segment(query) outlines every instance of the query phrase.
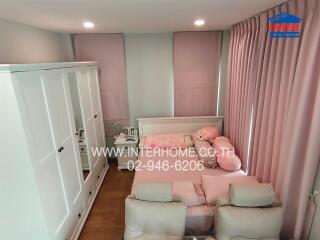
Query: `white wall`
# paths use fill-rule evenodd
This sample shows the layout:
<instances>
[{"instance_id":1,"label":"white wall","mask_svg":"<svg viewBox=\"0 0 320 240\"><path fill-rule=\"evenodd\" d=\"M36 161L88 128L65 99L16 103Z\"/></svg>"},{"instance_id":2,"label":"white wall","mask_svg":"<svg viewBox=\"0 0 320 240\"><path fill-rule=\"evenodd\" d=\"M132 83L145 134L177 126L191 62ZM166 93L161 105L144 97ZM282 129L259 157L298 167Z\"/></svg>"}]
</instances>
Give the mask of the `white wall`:
<instances>
[{"instance_id":1,"label":"white wall","mask_svg":"<svg viewBox=\"0 0 320 240\"><path fill-rule=\"evenodd\" d=\"M173 106L174 101L173 94L173 37L172 33L162 33L158 34L124 34L125 44L126 66L128 89L129 110L130 126L136 126L136 118L141 117L162 117L173 116L174 111Z\"/></svg>"},{"instance_id":2,"label":"white wall","mask_svg":"<svg viewBox=\"0 0 320 240\"><path fill-rule=\"evenodd\" d=\"M11 63L27 63L46 62L69 61L73 61L73 50L71 36L68 34L62 34L48 31L0 19L0 64Z\"/></svg>"}]
</instances>

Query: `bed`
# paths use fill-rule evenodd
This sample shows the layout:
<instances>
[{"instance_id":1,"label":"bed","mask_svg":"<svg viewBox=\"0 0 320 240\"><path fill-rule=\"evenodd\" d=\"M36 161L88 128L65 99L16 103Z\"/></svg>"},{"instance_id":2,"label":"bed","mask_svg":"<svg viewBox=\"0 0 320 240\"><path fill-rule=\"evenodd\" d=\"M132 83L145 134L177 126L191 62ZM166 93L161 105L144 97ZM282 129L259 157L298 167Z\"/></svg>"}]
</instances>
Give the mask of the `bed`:
<instances>
[{"instance_id":1,"label":"bed","mask_svg":"<svg viewBox=\"0 0 320 240\"><path fill-rule=\"evenodd\" d=\"M182 156L169 154L163 156L158 154L151 155L146 152L151 150L144 149L140 143L141 148L139 154L137 167L132 188L132 195L134 195L135 187L139 182L182 182L189 181L201 185L202 176L242 176L246 174L241 170L233 172L227 172L219 168L209 169L210 168L199 169L188 164L198 162L198 155L191 150L186 152L192 152L192 154L186 154ZM157 134L178 134L190 135L194 132L203 127L217 127L222 134L223 130L223 117L184 117L162 118L138 118L139 130L139 137L142 143L146 136ZM211 233L214 219L215 206L206 204L196 206L190 206L187 208L186 227L186 235L206 235ZM181 165L182 161L189 167L186 171L176 167L176 165ZM165 168L161 165L165 160L169 166ZM156 167L157 164L161 166Z\"/></svg>"}]
</instances>

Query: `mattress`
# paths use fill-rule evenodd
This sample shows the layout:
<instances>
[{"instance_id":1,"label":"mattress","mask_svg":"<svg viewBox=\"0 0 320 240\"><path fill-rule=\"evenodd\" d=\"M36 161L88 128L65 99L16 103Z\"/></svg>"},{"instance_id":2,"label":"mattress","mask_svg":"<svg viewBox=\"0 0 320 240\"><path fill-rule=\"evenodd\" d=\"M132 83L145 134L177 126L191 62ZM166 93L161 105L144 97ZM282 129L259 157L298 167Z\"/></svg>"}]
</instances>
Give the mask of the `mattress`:
<instances>
[{"instance_id":1,"label":"mattress","mask_svg":"<svg viewBox=\"0 0 320 240\"><path fill-rule=\"evenodd\" d=\"M134 193L134 186L140 182L167 182L190 181L201 184L201 175L220 176L240 176L246 174L241 170L233 172L228 172L219 168L211 169L194 167L194 164L199 162L197 155L190 148L190 154L186 154L182 156L173 152L165 152L166 154L149 153L152 150L141 149L138 159L138 168L135 173L132 189ZM215 206L201 205L199 206L187 207L186 228L186 235L202 235L211 234L214 220ZM166 160L166 166L161 165ZM186 166L184 169L179 167L182 165Z\"/></svg>"}]
</instances>

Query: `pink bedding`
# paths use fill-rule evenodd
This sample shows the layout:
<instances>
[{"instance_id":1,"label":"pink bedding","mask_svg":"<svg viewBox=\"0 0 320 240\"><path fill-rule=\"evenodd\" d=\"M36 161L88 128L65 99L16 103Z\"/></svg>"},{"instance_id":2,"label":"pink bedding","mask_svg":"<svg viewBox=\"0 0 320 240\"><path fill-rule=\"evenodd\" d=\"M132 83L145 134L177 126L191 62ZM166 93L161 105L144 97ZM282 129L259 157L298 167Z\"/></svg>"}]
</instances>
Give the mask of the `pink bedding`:
<instances>
[{"instance_id":1,"label":"pink bedding","mask_svg":"<svg viewBox=\"0 0 320 240\"><path fill-rule=\"evenodd\" d=\"M145 152L149 151L144 149L140 151L138 159L140 165L139 169L135 173L133 186L141 181L159 181L163 182L186 181L191 181L194 183L201 183L201 175L224 176L233 176L246 175L242 170L240 170L233 172L228 172L223 170L219 168L212 169L208 168L204 168L203 170L197 170L193 171L194 166L188 163L193 163L198 162L198 156L195 154L189 154L183 157L179 156L169 156L169 154L164 156L160 156L157 154L153 154L156 156L150 156ZM160 163L164 161L164 159L168 161L171 167L166 171L162 169L152 169L150 172L148 169L148 164L150 165ZM186 166L185 169L180 170L175 168L175 163L178 168L181 165ZM149 163L152 162L152 164Z\"/></svg>"},{"instance_id":2,"label":"pink bedding","mask_svg":"<svg viewBox=\"0 0 320 240\"><path fill-rule=\"evenodd\" d=\"M145 152L151 150L142 149L139 154L138 163L138 169L136 170L132 188L132 192L134 195L134 187L137 183L146 181L153 182L175 182L190 181L194 183L200 184L202 183L201 178L202 175L215 176L245 176L245 173L241 170L233 172L228 172L218 168L213 169L205 168L202 170L190 168L190 166L185 169L186 171L175 169L175 164L179 165L184 162L187 167L189 162L198 162L198 156L193 152L182 157L180 156L169 156L169 154L162 156L155 154L152 157ZM202 235L210 233L212 229L214 217L214 206L209 206L204 204L204 205L188 207L187 209L186 230L186 234ZM161 163L166 160L171 167L166 171L161 167ZM154 165L159 164L161 169L155 168L150 171L150 168L148 171L148 165Z\"/></svg>"}]
</instances>

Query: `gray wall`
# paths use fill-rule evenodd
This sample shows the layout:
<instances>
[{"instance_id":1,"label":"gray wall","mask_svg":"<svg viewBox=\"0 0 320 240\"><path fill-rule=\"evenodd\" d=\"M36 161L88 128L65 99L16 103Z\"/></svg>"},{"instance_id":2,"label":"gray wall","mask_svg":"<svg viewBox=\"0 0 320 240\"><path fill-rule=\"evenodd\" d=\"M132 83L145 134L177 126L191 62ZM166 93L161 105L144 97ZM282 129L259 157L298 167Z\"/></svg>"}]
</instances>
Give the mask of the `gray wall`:
<instances>
[{"instance_id":1,"label":"gray wall","mask_svg":"<svg viewBox=\"0 0 320 240\"><path fill-rule=\"evenodd\" d=\"M317 191L318 193L318 195L316 197L316 212L314 217L312 226L309 238L309 240L318 240L320 236L320 164L318 167L317 175L315 181L313 190Z\"/></svg>"},{"instance_id":2,"label":"gray wall","mask_svg":"<svg viewBox=\"0 0 320 240\"><path fill-rule=\"evenodd\" d=\"M0 19L0 64L17 63L29 63L46 62L69 61L73 61L73 50L71 36L68 34L62 34L48 31Z\"/></svg>"},{"instance_id":3,"label":"gray wall","mask_svg":"<svg viewBox=\"0 0 320 240\"><path fill-rule=\"evenodd\" d=\"M174 111L173 106L174 101L173 96L173 37L172 33L162 33L158 34L124 34L125 44L126 66L128 89L129 110L130 126L136 126L136 118L143 117L164 117L173 116Z\"/></svg>"},{"instance_id":4,"label":"gray wall","mask_svg":"<svg viewBox=\"0 0 320 240\"><path fill-rule=\"evenodd\" d=\"M219 95L218 102L217 101L218 106L217 110L219 116L224 116L224 108L225 96L226 84L227 74L228 58L229 50L230 36L230 32L231 31L227 30L223 32L222 52L221 54L220 77L218 92L218 97Z\"/></svg>"}]
</instances>

